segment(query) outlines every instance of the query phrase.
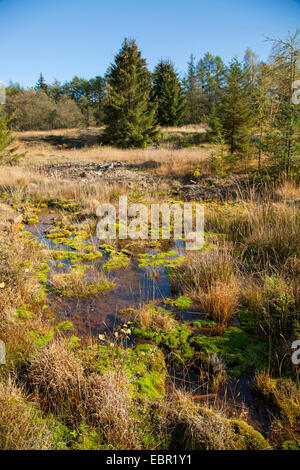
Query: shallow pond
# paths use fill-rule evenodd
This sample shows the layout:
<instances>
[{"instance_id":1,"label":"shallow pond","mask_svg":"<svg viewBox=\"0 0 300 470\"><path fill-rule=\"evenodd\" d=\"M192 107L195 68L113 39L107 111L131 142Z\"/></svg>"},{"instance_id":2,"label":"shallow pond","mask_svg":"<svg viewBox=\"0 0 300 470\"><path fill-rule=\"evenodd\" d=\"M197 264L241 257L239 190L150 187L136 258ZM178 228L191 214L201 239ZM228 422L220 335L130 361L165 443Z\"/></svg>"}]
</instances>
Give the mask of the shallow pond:
<instances>
[{"instance_id":1,"label":"shallow pond","mask_svg":"<svg viewBox=\"0 0 300 470\"><path fill-rule=\"evenodd\" d=\"M112 269L104 272L115 284L115 287L109 291L85 298L68 298L48 293L48 302L55 312L55 316L60 320L71 320L80 336L96 336L100 333L112 331L115 325L124 322L124 317L117 314L121 309L132 308L138 308L152 301L159 301L171 296L171 287L166 268L161 266L139 267L136 259L132 257L129 264L126 268ZM46 237L55 220L50 217L40 217L38 225L25 225L25 230L30 232L51 250L73 250L67 246L59 244L54 244L52 240ZM71 264L69 260L61 260L62 267L58 267L59 263L53 260L50 264L49 278L54 274L67 272ZM100 272L110 255L101 250L103 257L85 264L92 265ZM171 248L177 253L172 258L184 254L184 242L176 241ZM98 239L94 238L86 241L98 246L102 244ZM153 250L147 250L148 254L154 254ZM185 312L186 317L189 312Z\"/></svg>"}]
</instances>

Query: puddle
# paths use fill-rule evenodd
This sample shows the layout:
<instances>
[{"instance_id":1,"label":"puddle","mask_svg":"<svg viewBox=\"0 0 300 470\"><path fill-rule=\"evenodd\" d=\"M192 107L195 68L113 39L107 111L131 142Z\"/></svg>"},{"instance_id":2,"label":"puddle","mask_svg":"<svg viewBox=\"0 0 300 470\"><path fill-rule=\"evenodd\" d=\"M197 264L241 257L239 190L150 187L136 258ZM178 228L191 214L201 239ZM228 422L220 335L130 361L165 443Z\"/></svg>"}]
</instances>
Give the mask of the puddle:
<instances>
[{"instance_id":1,"label":"puddle","mask_svg":"<svg viewBox=\"0 0 300 470\"><path fill-rule=\"evenodd\" d=\"M71 320L80 336L96 337L100 334L113 331L113 327L124 322L125 318L118 314L119 310L127 308L138 308L152 301L159 301L171 296L171 286L165 267L158 266L152 267L139 267L136 259L132 257L129 265L125 268L105 271L106 276L115 283L115 288L107 292L101 292L97 295L82 299L61 297L50 293L47 300L58 320ZM25 226L25 230L30 232L51 250L73 250L67 246L53 243L52 239L46 238L46 234L53 225L54 217L40 217L38 225ZM64 267L57 269L57 262L51 260L50 265L49 278L57 273L67 272L71 263L67 260L63 260ZM108 254L101 251L104 255L96 260L85 264L94 266L99 271L109 258ZM177 252L171 259L184 253L184 242L176 241L170 249ZM97 248L102 242L94 238L86 241L94 243ZM155 254L154 250L146 250L150 254ZM195 312L191 312L191 316L195 317Z\"/></svg>"}]
</instances>

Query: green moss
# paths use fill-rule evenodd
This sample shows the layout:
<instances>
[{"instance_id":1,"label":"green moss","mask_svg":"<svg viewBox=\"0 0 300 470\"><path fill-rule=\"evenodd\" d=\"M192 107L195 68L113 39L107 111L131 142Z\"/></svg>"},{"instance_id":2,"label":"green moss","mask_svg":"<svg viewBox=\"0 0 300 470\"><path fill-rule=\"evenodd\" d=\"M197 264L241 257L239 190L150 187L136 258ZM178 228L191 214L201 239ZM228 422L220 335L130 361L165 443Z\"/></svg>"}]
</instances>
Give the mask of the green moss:
<instances>
[{"instance_id":1,"label":"green moss","mask_svg":"<svg viewBox=\"0 0 300 470\"><path fill-rule=\"evenodd\" d=\"M39 332L35 330L31 330L29 333L29 335L32 341L37 348L41 348L45 346L53 339L54 335L54 330L52 329L45 334Z\"/></svg>"},{"instance_id":2,"label":"green moss","mask_svg":"<svg viewBox=\"0 0 300 470\"><path fill-rule=\"evenodd\" d=\"M193 353L193 350L188 341L191 334L191 332L185 324L180 324L173 318L172 313L165 310L159 307L148 308L149 313L152 317L150 326L146 327L141 325L138 317L131 327L132 335L145 339L154 341L158 345L163 345L172 351L173 359L177 365L182 364L192 357ZM156 321L157 316L167 318L163 327L159 326L161 321Z\"/></svg>"},{"instance_id":3,"label":"green moss","mask_svg":"<svg viewBox=\"0 0 300 470\"><path fill-rule=\"evenodd\" d=\"M81 339L78 337L73 335L69 338L67 338L67 343L70 349L78 349L80 347L81 343Z\"/></svg>"},{"instance_id":4,"label":"green moss","mask_svg":"<svg viewBox=\"0 0 300 470\"><path fill-rule=\"evenodd\" d=\"M50 232L46 237L52 240L53 244L57 245L58 244L67 246L76 251L80 251L84 253L92 253L95 255L92 259L100 258L102 254L96 250L94 245L86 241L90 238L88 233L84 230L75 231L64 228L59 225L56 229ZM67 251L65 252L61 251L61 256L63 256L62 253L65 253L68 257L73 255L67 255ZM81 255L77 254L78 258ZM98 255L95 254L98 253Z\"/></svg>"},{"instance_id":5,"label":"green moss","mask_svg":"<svg viewBox=\"0 0 300 470\"><path fill-rule=\"evenodd\" d=\"M99 246L100 249L105 252L110 254L111 253L115 253L117 252L115 248L112 246L107 244L103 244Z\"/></svg>"},{"instance_id":6,"label":"green moss","mask_svg":"<svg viewBox=\"0 0 300 470\"><path fill-rule=\"evenodd\" d=\"M102 257L102 253L99 251L92 251L80 253L66 250L53 250L50 252L53 259L58 260L68 260L71 262L80 263L93 261L97 259Z\"/></svg>"},{"instance_id":7,"label":"green moss","mask_svg":"<svg viewBox=\"0 0 300 470\"><path fill-rule=\"evenodd\" d=\"M71 237L72 233L70 230L69 230L61 228L53 230L45 236L45 238L54 240L57 239L65 239Z\"/></svg>"},{"instance_id":8,"label":"green moss","mask_svg":"<svg viewBox=\"0 0 300 470\"><path fill-rule=\"evenodd\" d=\"M214 320L205 319L202 319L192 322L192 327L201 329L204 328L213 328L216 326L216 322L212 321Z\"/></svg>"},{"instance_id":9,"label":"green moss","mask_svg":"<svg viewBox=\"0 0 300 470\"><path fill-rule=\"evenodd\" d=\"M189 297L183 296L181 296L174 300L168 298L164 300L164 302L165 304L170 306L171 307L181 311L189 308L190 306L193 302Z\"/></svg>"},{"instance_id":10,"label":"green moss","mask_svg":"<svg viewBox=\"0 0 300 470\"><path fill-rule=\"evenodd\" d=\"M104 345L93 346L85 349L81 352L87 373L92 372L105 373L108 369L113 370L116 366L121 367L131 382L133 395L140 400L153 401L163 397L165 393L164 387L166 375L166 367L163 353L155 346L147 344L143 344L131 349L123 349L118 347L110 348Z\"/></svg>"},{"instance_id":11,"label":"green moss","mask_svg":"<svg viewBox=\"0 0 300 470\"><path fill-rule=\"evenodd\" d=\"M28 225L34 225L38 224L39 220L39 219L37 215L27 215L24 219L24 223Z\"/></svg>"},{"instance_id":12,"label":"green moss","mask_svg":"<svg viewBox=\"0 0 300 470\"><path fill-rule=\"evenodd\" d=\"M53 198L45 198L39 202L41 203L39 204L46 204L48 207L52 207L65 210L66 211L74 213L77 212L78 214L79 204L73 199Z\"/></svg>"},{"instance_id":13,"label":"green moss","mask_svg":"<svg viewBox=\"0 0 300 470\"><path fill-rule=\"evenodd\" d=\"M130 258L124 254L120 252L115 252L117 253L111 253L109 260L102 266L103 271L104 270L111 270L123 268L127 267L130 261Z\"/></svg>"},{"instance_id":14,"label":"green moss","mask_svg":"<svg viewBox=\"0 0 300 470\"><path fill-rule=\"evenodd\" d=\"M164 253L162 252L152 255L147 253L137 254L138 266L141 267L160 266L163 267L174 267L180 264L184 261L185 257L181 255L174 257L178 253L175 250Z\"/></svg>"},{"instance_id":15,"label":"green moss","mask_svg":"<svg viewBox=\"0 0 300 470\"><path fill-rule=\"evenodd\" d=\"M143 253L136 256L139 258L152 259L163 259L169 257L176 256L177 252L175 250L171 250L171 251L165 253L161 252L156 254Z\"/></svg>"},{"instance_id":16,"label":"green moss","mask_svg":"<svg viewBox=\"0 0 300 470\"><path fill-rule=\"evenodd\" d=\"M252 389L253 394L262 400L274 414L292 426L300 426L300 392L295 383L290 379L273 379L267 373L262 373L256 377L256 381Z\"/></svg>"},{"instance_id":17,"label":"green moss","mask_svg":"<svg viewBox=\"0 0 300 470\"><path fill-rule=\"evenodd\" d=\"M127 309L123 309L119 310L119 314L123 315L132 314L136 314L137 311L135 309L131 308L125 308Z\"/></svg>"},{"instance_id":18,"label":"green moss","mask_svg":"<svg viewBox=\"0 0 300 470\"><path fill-rule=\"evenodd\" d=\"M65 321L61 322L57 325L54 328L55 331L69 331L73 330L73 326L72 322L68 321Z\"/></svg>"},{"instance_id":19,"label":"green moss","mask_svg":"<svg viewBox=\"0 0 300 470\"><path fill-rule=\"evenodd\" d=\"M104 450L105 448L102 442L101 437L101 433L97 430L88 426L83 423L81 423L78 430L72 432L75 439L71 446L71 450Z\"/></svg>"},{"instance_id":20,"label":"green moss","mask_svg":"<svg viewBox=\"0 0 300 470\"><path fill-rule=\"evenodd\" d=\"M296 450L300 451L300 440L288 440L283 442L281 447L283 451L284 450Z\"/></svg>"},{"instance_id":21,"label":"green moss","mask_svg":"<svg viewBox=\"0 0 300 470\"><path fill-rule=\"evenodd\" d=\"M251 426L244 422L240 420L230 420L230 425L233 432L233 436L231 442L232 449L237 450L271 450L271 446L262 435Z\"/></svg>"},{"instance_id":22,"label":"green moss","mask_svg":"<svg viewBox=\"0 0 300 470\"><path fill-rule=\"evenodd\" d=\"M16 316L21 319L31 319L35 316L34 315L31 311L28 310L24 307L17 307L15 311Z\"/></svg>"},{"instance_id":23,"label":"green moss","mask_svg":"<svg viewBox=\"0 0 300 470\"><path fill-rule=\"evenodd\" d=\"M249 373L255 370L263 369L268 360L268 346L262 339L250 336L243 328L237 327L230 327L225 331L223 336L208 336L200 334L194 335L191 339L190 343L195 349L203 354L204 358L211 354L216 354L224 359L232 375L239 376L243 373L247 372Z\"/></svg>"},{"instance_id":24,"label":"green moss","mask_svg":"<svg viewBox=\"0 0 300 470\"><path fill-rule=\"evenodd\" d=\"M41 263L38 269L38 276L39 280L42 284L46 284L47 282L47 277L49 269L50 269L48 264L45 262L46 263Z\"/></svg>"}]
</instances>

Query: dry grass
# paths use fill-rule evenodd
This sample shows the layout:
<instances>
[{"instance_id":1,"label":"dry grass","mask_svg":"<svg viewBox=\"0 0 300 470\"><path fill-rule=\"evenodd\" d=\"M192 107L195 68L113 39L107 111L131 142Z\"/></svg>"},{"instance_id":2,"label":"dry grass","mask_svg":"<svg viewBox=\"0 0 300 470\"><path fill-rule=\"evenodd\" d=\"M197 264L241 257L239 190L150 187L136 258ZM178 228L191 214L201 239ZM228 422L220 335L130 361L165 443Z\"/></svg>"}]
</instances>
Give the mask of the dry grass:
<instances>
[{"instance_id":1,"label":"dry grass","mask_svg":"<svg viewBox=\"0 0 300 470\"><path fill-rule=\"evenodd\" d=\"M54 442L53 433L50 424L41 418L41 414L37 410L32 404L26 403L21 391L10 381L6 383L0 383L0 446L1 450L48 450L53 449Z\"/></svg>"},{"instance_id":2,"label":"dry grass","mask_svg":"<svg viewBox=\"0 0 300 470\"><path fill-rule=\"evenodd\" d=\"M121 369L109 370L100 375L94 374L86 375L81 362L72 351L70 351L65 340L53 342L36 353L31 360L28 369L28 379L29 385L41 407L44 411L53 413L64 417L67 422L77 425L81 422L85 422L98 429L105 440L111 444L128 448L135 448L135 433L130 412L132 401L131 388L128 379Z\"/></svg>"},{"instance_id":3,"label":"dry grass","mask_svg":"<svg viewBox=\"0 0 300 470\"><path fill-rule=\"evenodd\" d=\"M174 390L165 401L159 404L161 432L167 431L168 435L171 436L171 449L173 444L177 448L189 450L263 450L270 449L268 442L256 431L245 422L237 419L228 419L225 414L224 407L217 410L213 408L198 406L192 401L192 396L181 390Z\"/></svg>"},{"instance_id":4,"label":"dry grass","mask_svg":"<svg viewBox=\"0 0 300 470\"><path fill-rule=\"evenodd\" d=\"M101 432L104 436L106 441L110 443L117 443L127 449L132 449L136 447L136 433L134 429L134 422L131 411L133 403L130 384L128 379L121 369L108 370L105 374L100 376L95 374L90 376L88 380L88 395L86 399L86 404L88 411L88 420L95 426L101 429Z\"/></svg>"},{"instance_id":5,"label":"dry grass","mask_svg":"<svg viewBox=\"0 0 300 470\"><path fill-rule=\"evenodd\" d=\"M295 183L296 182L287 181L279 187L276 190L275 194L279 196L281 198L286 201L295 201L300 199L300 186Z\"/></svg>"},{"instance_id":6,"label":"dry grass","mask_svg":"<svg viewBox=\"0 0 300 470\"><path fill-rule=\"evenodd\" d=\"M230 324L231 320L237 309L240 290L236 279L232 278L228 283L218 282L209 286L207 293L205 292L199 295L199 301L203 310L214 320L216 321L218 325L224 328Z\"/></svg>"},{"instance_id":7,"label":"dry grass","mask_svg":"<svg viewBox=\"0 0 300 470\"><path fill-rule=\"evenodd\" d=\"M121 184L105 184L91 183L87 184L80 181L72 181L65 179L58 179L47 177L40 173L29 168L19 167L12 168L3 166L1 169L0 182L0 190L10 194L15 203L21 203L29 199L38 204L43 203L47 203L51 199L72 199L81 203L83 215L95 215L95 210L102 202L115 202L119 195L125 195L129 190Z\"/></svg>"},{"instance_id":8,"label":"dry grass","mask_svg":"<svg viewBox=\"0 0 300 470\"><path fill-rule=\"evenodd\" d=\"M215 412L211 414L208 408L204 414L202 407L201 411L193 402L188 394L180 390L175 390L161 405L160 414L160 421L163 429L167 429L169 434L173 434L177 445L181 449L214 450L226 450L231 436L230 428L222 416Z\"/></svg>"},{"instance_id":9,"label":"dry grass","mask_svg":"<svg viewBox=\"0 0 300 470\"><path fill-rule=\"evenodd\" d=\"M228 325L237 308L239 296L239 287L237 278L238 272L237 266L226 246L220 246L205 252L191 255L187 259L181 266L175 268L174 276L172 276L173 283L188 296L192 298L195 302L199 303L200 307L206 314L210 316L222 327Z\"/></svg>"},{"instance_id":10,"label":"dry grass","mask_svg":"<svg viewBox=\"0 0 300 470\"><path fill-rule=\"evenodd\" d=\"M0 280L1 284L0 295L0 333L1 339L5 340L7 351L7 367L18 367L19 363L23 361L34 348L34 344L30 336L30 330L35 330L38 332L48 331L48 328L43 321L41 313L36 307L34 315L29 324L19 321L16 314L16 307L26 307L27 304L32 305L42 300L43 292L39 281L38 274L40 267L40 263L46 258L45 251L40 244L33 240L18 236L18 234L11 233L11 226L7 225L8 234L2 233L0 244Z\"/></svg>"},{"instance_id":11,"label":"dry grass","mask_svg":"<svg viewBox=\"0 0 300 470\"><path fill-rule=\"evenodd\" d=\"M0 278L4 285L0 292L0 309L3 311L8 304L11 307L34 303L40 297L41 291L41 287L37 275L37 273L43 259L47 257L47 250L42 247L37 241L21 237L16 234L9 234L11 235L1 237L0 252Z\"/></svg>"},{"instance_id":12,"label":"dry grass","mask_svg":"<svg viewBox=\"0 0 300 470\"><path fill-rule=\"evenodd\" d=\"M169 312L165 311L164 309L147 306L139 310L135 319L135 325L143 329L149 329L158 333L163 332L169 332L176 329L177 323L175 319L171 316Z\"/></svg>"},{"instance_id":13,"label":"dry grass","mask_svg":"<svg viewBox=\"0 0 300 470\"><path fill-rule=\"evenodd\" d=\"M181 166L198 166L204 162L210 157L212 145L203 145L199 147L184 148L176 150L167 145L142 149L120 149L106 146L104 147L100 146L84 147L80 149L76 148L67 149L63 148L56 148L41 139L49 135L63 136L72 138L80 136L80 132L75 129L63 129L65 130L41 131L33 131L21 132L16 134L20 152L28 152L26 157L20 163L20 165L26 167L38 166L51 163L73 162L77 163L81 162L85 163L89 162L118 161L126 162L135 164L150 161L158 162L162 164L163 171L167 174L167 168L173 168L173 174L180 176L184 173ZM205 127L201 126L184 126L181 128L169 128L163 129L169 133L173 133L180 132L184 133L195 132L205 132ZM31 138L36 139L36 141L30 142ZM176 172L176 166L180 172Z\"/></svg>"},{"instance_id":14,"label":"dry grass","mask_svg":"<svg viewBox=\"0 0 300 470\"><path fill-rule=\"evenodd\" d=\"M40 405L43 411L59 414L62 413L68 415L70 420L79 419L83 414L85 405L84 401L86 393L86 386L83 368L81 364L72 352L68 348L65 342L56 341L39 350L31 360L28 369L28 380L30 388L38 399Z\"/></svg>"},{"instance_id":15,"label":"dry grass","mask_svg":"<svg viewBox=\"0 0 300 470\"><path fill-rule=\"evenodd\" d=\"M276 204L268 203L263 204L249 204L246 209L246 220L240 230L240 234L243 238L244 247L243 252L253 256L258 263L262 266L271 266L274 264L281 264L285 262L288 257L295 255L299 256L300 252L300 246L299 242L300 236L300 213L296 206L289 206L283 203Z\"/></svg>"}]
</instances>

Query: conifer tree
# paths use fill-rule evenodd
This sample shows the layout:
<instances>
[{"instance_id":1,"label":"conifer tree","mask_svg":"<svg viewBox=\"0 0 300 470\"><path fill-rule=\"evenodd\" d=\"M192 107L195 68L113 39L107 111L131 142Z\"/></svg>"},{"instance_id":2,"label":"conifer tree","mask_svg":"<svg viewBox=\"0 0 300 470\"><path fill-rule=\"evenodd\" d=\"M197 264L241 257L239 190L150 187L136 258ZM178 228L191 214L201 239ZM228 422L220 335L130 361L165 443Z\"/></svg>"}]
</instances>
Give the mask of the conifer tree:
<instances>
[{"instance_id":1,"label":"conifer tree","mask_svg":"<svg viewBox=\"0 0 300 470\"><path fill-rule=\"evenodd\" d=\"M204 112L206 117L210 117L210 115L215 113L215 111L221 100L222 94L222 88L224 83L224 79L226 68L221 58L218 56L215 57L208 52L204 56L199 62L197 66L197 70L203 93L203 100Z\"/></svg>"},{"instance_id":2,"label":"conifer tree","mask_svg":"<svg viewBox=\"0 0 300 470\"><path fill-rule=\"evenodd\" d=\"M187 76L184 80L185 93L186 103L186 107L185 122L188 124L196 124L200 123L203 117L204 112L203 107L203 96L202 91L197 72L195 62L195 57L191 54L190 60L188 64L188 71Z\"/></svg>"},{"instance_id":3,"label":"conifer tree","mask_svg":"<svg viewBox=\"0 0 300 470\"><path fill-rule=\"evenodd\" d=\"M226 75L226 83L224 89L223 98L219 110L219 114L224 134L225 139L229 146L231 154L244 154L248 152L249 142L249 132L251 129L253 114L251 103L249 99L249 84L246 74L238 60L234 58L230 65Z\"/></svg>"},{"instance_id":4,"label":"conifer tree","mask_svg":"<svg viewBox=\"0 0 300 470\"><path fill-rule=\"evenodd\" d=\"M40 73L40 75L35 87L35 89L36 91L41 90L45 92L49 91L48 90L48 87L44 77L42 73Z\"/></svg>"},{"instance_id":5,"label":"conifer tree","mask_svg":"<svg viewBox=\"0 0 300 470\"><path fill-rule=\"evenodd\" d=\"M18 147L14 146L14 142L15 140L12 134L12 130L9 129L9 124L14 116L5 116L0 119L0 163L7 163L11 164L17 161L26 154L18 154L17 151ZM1 112L1 105L0 110Z\"/></svg>"},{"instance_id":6,"label":"conifer tree","mask_svg":"<svg viewBox=\"0 0 300 470\"><path fill-rule=\"evenodd\" d=\"M165 61L161 60L155 69L153 76L153 98L157 105L157 113L156 111L157 122L162 126L177 126L181 124L183 119L185 109L184 108L184 101L183 92L177 73L175 72L173 64L169 61Z\"/></svg>"},{"instance_id":7,"label":"conifer tree","mask_svg":"<svg viewBox=\"0 0 300 470\"><path fill-rule=\"evenodd\" d=\"M150 95L152 86L151 79L151 75L147 68L146 61L142 57L134 40L129 40L125 39L121 49L115 58L115 63L111 65L106 76L107 82L107 103L105 107L105 120L106 128L104 133L103 140L107 143L125 148L134 147L145 147L150 144L158 138L159 133L155 126L155 116L156 108L150 99Z\"/></svg>"},{"instance_id":8,"label":"conifer tree","mask_svg":"<svg viewBox=\"0 0 300 470\"><path fill-rule=\"evenodd\" d=\"M300 114L299 105L295 105L292 100L293 90L293 85L300 76L299 64L300 46L298 37L299 29L293 34L289 34L284 40L269 39L273 44L270 67L273 85L273 95L271 123L272 128L271 132L267 135L266 149L276 166L288 176L292 167L296 168L299 164L300 145L299 141L300 125Z\"/></svg>"}]
</instances>

